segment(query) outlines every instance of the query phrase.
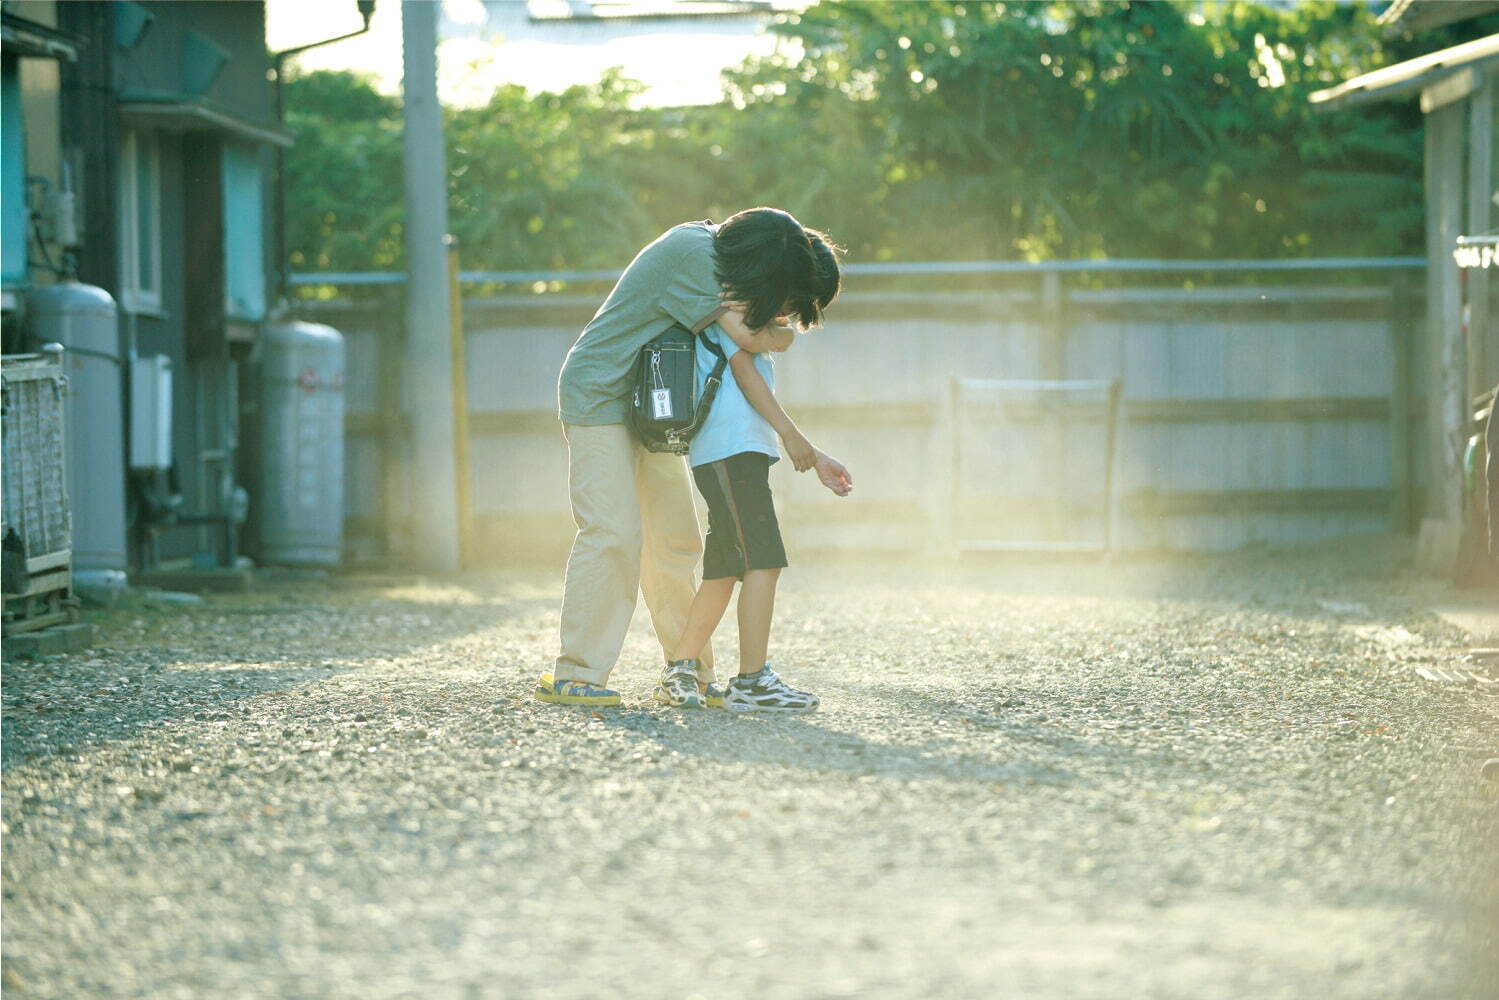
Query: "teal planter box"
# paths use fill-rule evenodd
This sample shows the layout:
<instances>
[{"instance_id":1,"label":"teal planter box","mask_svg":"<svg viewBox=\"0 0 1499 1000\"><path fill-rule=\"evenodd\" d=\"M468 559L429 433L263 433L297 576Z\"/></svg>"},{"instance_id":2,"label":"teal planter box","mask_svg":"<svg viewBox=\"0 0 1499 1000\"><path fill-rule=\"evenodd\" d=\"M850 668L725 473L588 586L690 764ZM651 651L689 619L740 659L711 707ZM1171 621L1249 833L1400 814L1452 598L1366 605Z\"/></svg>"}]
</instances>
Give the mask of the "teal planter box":
<instances>
[{"instance_id":1,"label":"teal planter box","mask_svg":"<svg viewBox=\"0 0 1499 1000\"><path fill-rule=\"evenodd\" d=\"M229 59L229 53L200 32L189 30L184 34L182 72L182 87L187 95L198 97L205 96Z\"/></svg>"},{"instance_id":2,"label":"teal planter box","mask_svg":"<svg viewBox=\"0 0 1499 1000\"><path fill-rule=\"evenodd\" d=\"M121 0L113 5L116 44L121 48L130 49L138 43L156 17L142 5L134 0Z\"/></svg>"}]
</instances>

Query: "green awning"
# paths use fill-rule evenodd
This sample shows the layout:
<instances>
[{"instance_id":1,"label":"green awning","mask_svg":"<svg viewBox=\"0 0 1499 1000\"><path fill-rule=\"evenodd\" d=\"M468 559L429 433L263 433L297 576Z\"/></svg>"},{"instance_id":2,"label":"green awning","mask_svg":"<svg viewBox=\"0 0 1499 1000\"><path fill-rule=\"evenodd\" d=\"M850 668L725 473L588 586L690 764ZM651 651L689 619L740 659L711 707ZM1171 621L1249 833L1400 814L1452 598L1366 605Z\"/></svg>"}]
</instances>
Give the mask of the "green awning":
<instances>
[{"instance_id":1,"label":"green awning","mask_svg":"<svg viewBox=\"0 0 1499 1000\"><path fill-rule=\"evenodd\" d=\"M128 124L171 131L218 131L255 143L287 147L294 143L289 133L265 124L254 122L201 99L187 99L179 94L154 94L125 92L121 94L118 110Z\"/></svg>"}]
</instances>

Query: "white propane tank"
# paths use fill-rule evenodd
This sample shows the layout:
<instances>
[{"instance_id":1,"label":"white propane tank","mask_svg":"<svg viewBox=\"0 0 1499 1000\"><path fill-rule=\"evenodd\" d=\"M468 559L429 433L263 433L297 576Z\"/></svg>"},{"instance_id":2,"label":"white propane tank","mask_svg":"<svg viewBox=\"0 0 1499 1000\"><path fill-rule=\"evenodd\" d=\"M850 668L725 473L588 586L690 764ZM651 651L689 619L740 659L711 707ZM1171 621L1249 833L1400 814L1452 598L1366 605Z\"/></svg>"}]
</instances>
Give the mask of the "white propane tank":
<instances>
[{"instance_id":1,"label":"white propane tank","mask_svg":"<svg viewBox=\"0 0 1499 1000\"><path fill-rule=\"evenodd\" d=\"M261 339L258 378L258 473L253 505L258 514L258 555L261 562L302 567L336 567L342 560L344 502L344 392L345 346L341 334L329 326L309 322L289 321L267 325Z\"/></svg>"},{"instance_id":2,"label":"white propane tank","mask_svg":"<svg viewBox=\"0 0 1499 1000\"><path fill-rule=\"evenodd\" d=\"M72 280L31 291L27 307L36 340L64 344L67 380L67 478L72 516L72 556L74 581L78 586L122 586L127 565L126 494L124 455L123 374L116 305L108 291Z\"/></svg>"}]
</instances>

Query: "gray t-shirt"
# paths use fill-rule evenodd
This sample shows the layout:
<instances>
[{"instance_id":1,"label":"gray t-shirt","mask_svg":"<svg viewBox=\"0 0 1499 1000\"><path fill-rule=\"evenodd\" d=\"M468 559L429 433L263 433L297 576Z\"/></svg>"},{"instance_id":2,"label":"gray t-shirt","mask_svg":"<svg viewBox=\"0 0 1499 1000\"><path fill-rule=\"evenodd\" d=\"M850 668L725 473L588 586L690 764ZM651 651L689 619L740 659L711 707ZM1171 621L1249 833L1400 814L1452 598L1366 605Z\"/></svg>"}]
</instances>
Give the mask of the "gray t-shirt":
<instances>
[{"instance_id":1,"label":"gray t-shirt","mask_svg":"<svg viewBox=\"0 0 1499 1000\"><path fill-rule=\"evenodd\" d=\"M637 255L568 353L560 373L558 388L559 416L565 424L594 425L625 423L628 414L633 366L641 348L676 322L691 328L721 307L718 285L714 277L714 237L717 227L705 222L691 222L671 228Z\"/></svg>"}]
</instances>

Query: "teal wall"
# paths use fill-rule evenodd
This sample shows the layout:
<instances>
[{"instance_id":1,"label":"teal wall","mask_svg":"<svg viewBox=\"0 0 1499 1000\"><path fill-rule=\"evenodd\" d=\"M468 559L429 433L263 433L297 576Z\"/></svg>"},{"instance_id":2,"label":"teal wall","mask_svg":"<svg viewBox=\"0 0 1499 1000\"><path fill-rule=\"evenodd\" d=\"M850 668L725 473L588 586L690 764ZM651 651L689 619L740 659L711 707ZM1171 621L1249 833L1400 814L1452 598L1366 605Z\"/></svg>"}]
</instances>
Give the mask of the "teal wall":
<instances>
[{"instance_id":1,"label":"teal wall","mask_svg":"<svg viewBox=\"0 0 1499 1000\"><path fill-rule=\"evenodd\" d=\"M211 0L181 0L177 2L155 2L108 5L115 17L116 28L137 9L151 16L151 24L126 56L114 62L114 89L128 95L200 99L253 121L269 123L273 117L272 94L265 77L268 65L264 43L264 3Z\"/></svg>"},{"instance_id":2,"label":"teal wall","mask_svg":"<svg viewBox=\"0 0 1499 1000\"><path fill-rule=\"evenodd\" d=\"M0 177L0 199L3 203L3 229L0 233L0 271L5 285L25 284L28 276L27 257L27 222L25 148L22 117L19 63L16 58L5 58L0 79L0 129L4 133L0 149L3 159L3 173Z\"/></svg>"},{"instance_id":3,"label":"teal wall","mask_svg":"<svg viewBox=\"0 0 1499 1000\"><path fill-rule=\"evenodd\" d=\"M266 291L265 258L265 205L261 150L257 147L227 141L223 147L223 176L226 315L234 319L256 321L264 318Z\"/></svg>"}]
</instances>

